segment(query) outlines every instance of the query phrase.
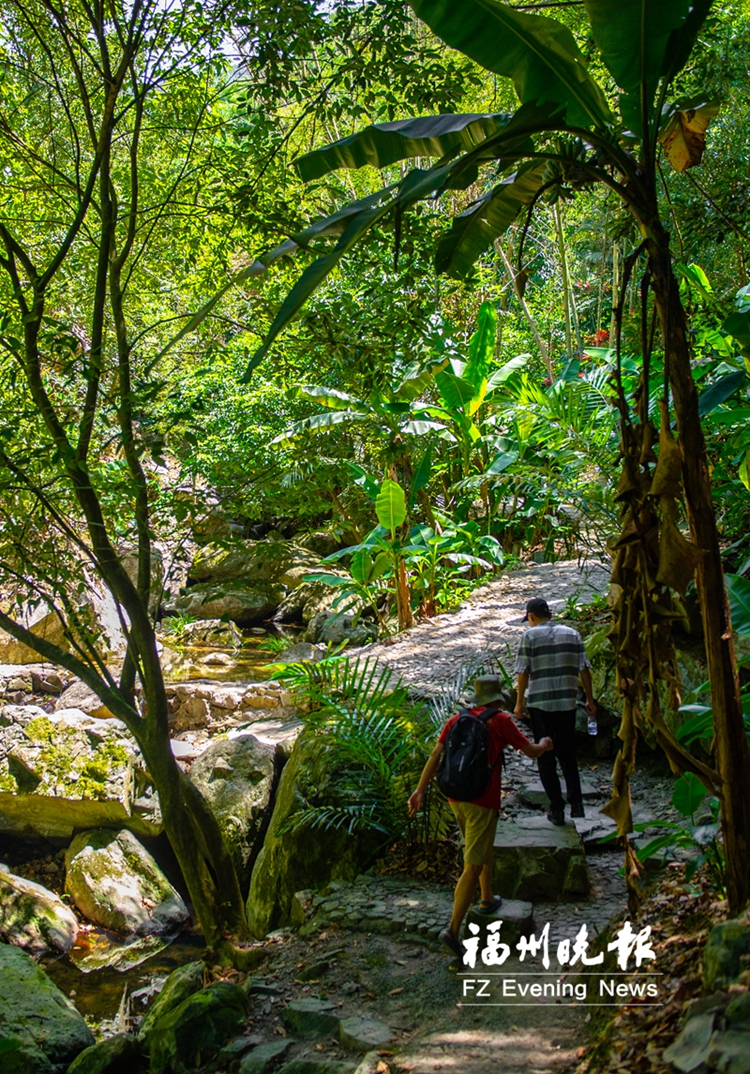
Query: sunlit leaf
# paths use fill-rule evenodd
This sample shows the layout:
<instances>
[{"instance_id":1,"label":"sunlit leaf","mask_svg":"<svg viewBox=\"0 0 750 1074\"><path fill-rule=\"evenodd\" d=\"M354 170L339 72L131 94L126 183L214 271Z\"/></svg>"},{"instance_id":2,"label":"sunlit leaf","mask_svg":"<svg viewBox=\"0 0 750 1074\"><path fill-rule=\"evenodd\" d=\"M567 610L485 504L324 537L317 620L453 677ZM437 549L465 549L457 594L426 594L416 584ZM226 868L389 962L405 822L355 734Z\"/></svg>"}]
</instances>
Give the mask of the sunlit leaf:
<instances>
[{"instance_id":1,"label":"sunlit leaf","mask_svg":"<svg viewBox=\"0 0 750 1074\"><path fill-rule=\"evenodd\" d=\"M463 0L460 4L447 0L409 0L415 12L448 45L459 50L490 71L512 79L521 102L555 102L565 107L570 123L602 126L610 119L609 109L601 89L588 72L585 61L569 29L554 19L522 13L496 0Z\"/></svg>"},{"instance_id":2,"label":"sunlit leaf","mask_svg":"<svg viewBox=\"0 0 750 1074\"><path fill-rule=\"evenodd\" d=\"M404 492L398 484L387 478L383 483L375 504L376 515L381 526L393 533L405 520L407 512L406 498Z\"/></svg>"}]
</instances>

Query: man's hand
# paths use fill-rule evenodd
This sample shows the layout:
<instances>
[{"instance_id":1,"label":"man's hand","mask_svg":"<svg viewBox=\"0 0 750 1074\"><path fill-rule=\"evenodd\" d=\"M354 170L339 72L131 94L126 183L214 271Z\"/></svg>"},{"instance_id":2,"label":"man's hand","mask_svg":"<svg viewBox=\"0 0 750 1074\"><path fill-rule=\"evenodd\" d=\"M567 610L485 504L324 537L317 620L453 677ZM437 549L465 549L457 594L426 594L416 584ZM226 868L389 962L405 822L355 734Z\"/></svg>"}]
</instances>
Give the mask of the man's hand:
<instances>
[{"instance_id":1,"label":"man's hand","mask_svg":"<svg viewBox=\"0 0 750 1074\"><path fill-rule=\"evenodd\" d=\"M554 749L554 744L552 738L548 736L545 736L539 741L538 745L544 749L544 751L550 751Z\"/></svg>"},{"instance_id":2,"label":"man's hand","mask_svg":"<svg viewBox=\"0 0 750 1074\"><path fill-rule=\"evenodd\" d=\"M514 714L517 719L522 720L528 719L528 714L526 713L524 704L522 700L517 702L514 710Z\"/></svg>"},{"instance_id":3,"label":"man's hand","mask_svg":"<svg viewBox=\"0 0 750 1074\"><path fill-rule=\"evenodd\" d=\"M424 801L425 794L423 790L417 789L411 795L408 800L409 817L413 817L422 806Z\"/></svg>"},{"instance_id":4,"label":"man's hand","mask_svg":"<svg viewBox=\"0 0 750 1074\"><path fill-rule=\"evenodd\" d=\"M593 717L597 717L597 704L593 696L588 698L585 705L588 715Z\"/></svg>"}]
</instances>

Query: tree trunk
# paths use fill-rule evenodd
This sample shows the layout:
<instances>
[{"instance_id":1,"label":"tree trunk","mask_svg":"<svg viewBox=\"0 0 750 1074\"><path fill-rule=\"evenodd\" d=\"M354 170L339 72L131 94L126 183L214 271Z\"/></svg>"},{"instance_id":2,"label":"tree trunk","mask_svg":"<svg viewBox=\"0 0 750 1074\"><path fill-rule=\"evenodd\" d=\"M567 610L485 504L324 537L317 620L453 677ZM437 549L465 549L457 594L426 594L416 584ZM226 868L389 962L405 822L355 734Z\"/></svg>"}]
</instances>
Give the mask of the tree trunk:
<instances>
[{"instance_id":1,"label":"tree trunk","mask_svg":"<svg viewBox=\"0 0 750 1074\"><path fill-rule=\"evenodd\" d=\"M683 475L688 518L693 542L705 553L696 571L696 584L700 600L712 701L717 769L721 778L721 811L726 863L727 889L730 911L735 914L743 910L750 893L750 761L744 727L728 599L726 593L712 497L706 447L698 410L698 398L692 374L685 316L676 279L672 270L668 235L658 223L648 229L647 249L657 312L663 336L669 380L672 389L683 462Z\"/></svg>"}]
</instances>

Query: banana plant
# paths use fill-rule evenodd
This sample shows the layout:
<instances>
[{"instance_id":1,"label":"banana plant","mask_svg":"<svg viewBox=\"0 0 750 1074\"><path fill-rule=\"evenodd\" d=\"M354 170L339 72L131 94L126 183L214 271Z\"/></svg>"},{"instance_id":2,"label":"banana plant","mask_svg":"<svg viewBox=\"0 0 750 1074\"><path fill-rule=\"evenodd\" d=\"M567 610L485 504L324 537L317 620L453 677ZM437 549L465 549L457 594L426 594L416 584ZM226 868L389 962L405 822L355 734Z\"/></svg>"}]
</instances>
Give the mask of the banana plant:
<instances>
[{"instance_id":1,"label":"banana plant","mask_svg":"<svg viewBox=\"0 0 750 1074\"><path fill-rule=\"evenodd\" d=\"M544 194L552 201L598 184L619 198L636 221L641 243L626 260L628 276L640 259L644 264L644 283L661 329L679 443L672 439L669 420L664 418L662 484L674 493L683 481L693 552L685 548L671 516L663 521L674 553L665 569L677 588L685 584L684 573L695 574L703 617L710 682L716 708L717 779L723 800L722 823L727 852L727 886L730 909L738 911L750 896L750 769L707 456L691 362L687 321L658 194L660 157L678 173L701 163L707 127L719 109L704 93L688 99L671 94L674 78L683 70L711 7L711 0L584 0L585 36L595 44L605 77L596 81L569 27L546 15L528 14L498 0L409 0L414 12L446 43L497 76L512 79L520 104L515 114L428 116L375 125L303 156L296 164L301 177L309 182L336 170L416 161L397 180L344 217L339 211L340 237L298 280L281 306L264 343L250 364L256 366L274 339L336 265L372 228L397 223L417 202L480 186L480 192L437 243L437 269L467 279L478 259L524 210L527 214ZM623 541L627 541L634 513L655 512L659 498L649 502L652 427L644 408L637 423L630 422L621 401L625 470L619 493L623 509ZM623 838L630 826L625 763L611 805ZM625 603L651 599L635 592L634 583L645 586L655 575L642 568L623 586ZM624 631L631 617L624 603L617 613ZM670 757L689 763L670 742ZM633 638L622 636L622 645L633 654ZM638 644L638 654L647 651L645 636Z\"/></svg>"},{"instance_id":2,"label":"banana plant","mask_svg":"<svg viewBox=\"0 0 750 1074\"><path fill-rule=\"evenodd\" d=\"M482 431L478 413L485 400L517 370L525 366L528 355L517 356L493 372L489 372L497 344L497 312L491 302L483 302L479 311L477 328L469 342L468 359L465 363L455 358L451 360L451 370L443 369L436 374L435 382L440 398L440 405L426 406L426 413L450 429L461 450L461 477L467 478L474 468L477 454L482 463L481 451Z\"/></svg>"}]
</instances>

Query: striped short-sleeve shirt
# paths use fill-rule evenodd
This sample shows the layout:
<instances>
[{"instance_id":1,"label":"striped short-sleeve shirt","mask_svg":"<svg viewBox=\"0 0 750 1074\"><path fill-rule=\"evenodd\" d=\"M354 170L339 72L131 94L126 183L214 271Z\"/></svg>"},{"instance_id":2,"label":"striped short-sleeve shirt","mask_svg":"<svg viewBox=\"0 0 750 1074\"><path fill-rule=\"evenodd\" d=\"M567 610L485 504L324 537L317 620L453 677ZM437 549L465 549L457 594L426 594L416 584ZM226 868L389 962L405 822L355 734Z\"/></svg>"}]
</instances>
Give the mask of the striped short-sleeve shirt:
<instances>
[{"instance_id":1,"label":"striped short-sleeve shirt","mask_svg":"<svg viewBox=\"0 0 750 1074\"><path fill-rule=\"evenodd\" d=\"M546 711L567 711L576 708L579 672L590 666L580 634L572 628L551 622L545 622L527 629L521 639L514 667L515 675L529 670L529 681L526 699L528 706Z\"/></svg>"}]
</instances>

